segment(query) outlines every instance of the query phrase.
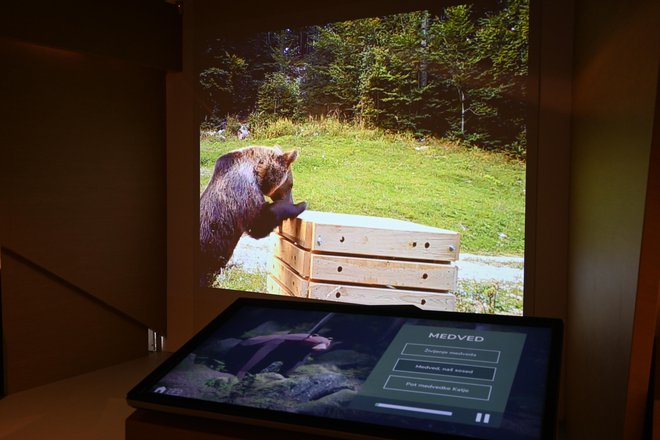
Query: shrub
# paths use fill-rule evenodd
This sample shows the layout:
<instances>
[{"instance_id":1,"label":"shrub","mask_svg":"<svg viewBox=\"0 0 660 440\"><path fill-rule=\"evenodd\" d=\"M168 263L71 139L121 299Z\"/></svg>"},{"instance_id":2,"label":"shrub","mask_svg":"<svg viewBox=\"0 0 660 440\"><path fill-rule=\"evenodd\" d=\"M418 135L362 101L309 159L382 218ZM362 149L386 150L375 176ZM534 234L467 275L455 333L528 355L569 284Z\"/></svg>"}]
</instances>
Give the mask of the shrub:
<instances>
[{"instance_id":1,"label":"shrub","mask_svg":"<svg viewBox=\"0 0 660 440\"><path fill-rule=\"evenodd\" d=\"M281 72L275 72L267 75L259 89L257 103L258 111L263 114L281 118L291 118L295 119L300 117L302 110L302 102L299 84L296 80L290 78L285 74Z\"/></svg>"}]
</instances>

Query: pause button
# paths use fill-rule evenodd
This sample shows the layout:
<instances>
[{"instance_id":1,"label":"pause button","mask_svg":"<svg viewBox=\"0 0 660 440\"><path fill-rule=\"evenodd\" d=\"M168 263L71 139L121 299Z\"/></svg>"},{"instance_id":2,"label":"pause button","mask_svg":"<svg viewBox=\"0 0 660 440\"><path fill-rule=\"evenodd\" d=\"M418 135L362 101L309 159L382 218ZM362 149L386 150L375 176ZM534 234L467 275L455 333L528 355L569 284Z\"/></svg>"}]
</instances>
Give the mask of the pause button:
<instances>
[{"instance_id":1,"label":"pause button","mask_svg":"<svg viewBox=\"0 0 660 440\"><path fill-rule=\"evenodd\" d=\"M483 414L480 412L479 411L476 415L475 422L477 423L481 423L488 424L490 420L490 414L488 413Z\"/></svg>"}]
</instances>

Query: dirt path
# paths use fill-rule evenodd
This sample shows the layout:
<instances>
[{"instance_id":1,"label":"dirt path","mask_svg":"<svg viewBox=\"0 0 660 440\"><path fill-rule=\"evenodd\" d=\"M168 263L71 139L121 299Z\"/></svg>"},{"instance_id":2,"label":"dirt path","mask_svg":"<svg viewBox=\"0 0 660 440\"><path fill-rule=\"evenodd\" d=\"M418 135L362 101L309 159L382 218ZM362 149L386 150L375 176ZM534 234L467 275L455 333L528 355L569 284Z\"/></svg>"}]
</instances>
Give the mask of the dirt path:
<instances>
[{"instance_id":1,"label":"dirt path","mask_svg":"<svg viewBox=\"0 0 660 440\"><path fill-rule=\"evenodd\" d=\"M523 283L523 269L524 261L522 257L485 256L462 253L456 265L459 269L459 280L485 281L496 280L504 282ZM274 235L257 241L247 236L242 237L232 257L231 263L240 265L248 271L266 271L268 262L275 242Z\"/></svg>"}]
</instances>

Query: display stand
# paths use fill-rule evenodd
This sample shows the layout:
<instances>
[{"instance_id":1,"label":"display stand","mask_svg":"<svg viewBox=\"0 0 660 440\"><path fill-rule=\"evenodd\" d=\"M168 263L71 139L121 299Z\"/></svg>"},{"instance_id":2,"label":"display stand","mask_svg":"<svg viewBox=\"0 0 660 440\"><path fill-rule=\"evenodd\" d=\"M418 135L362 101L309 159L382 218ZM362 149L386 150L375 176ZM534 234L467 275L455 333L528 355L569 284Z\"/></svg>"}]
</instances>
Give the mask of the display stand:
<instances>
[{"instance_id":1,"label":"display stand","mask_svg":"<svg viewBox=\"0 0 660 440\"><path fill-rule=\"evenodd\" d=\"M256 439L281 440L289 440L303 436L307 440L326 440L335 439L335 437L296 432L268 427L243 424L205 419L196 417L166 414L154 411L142 410L137 410L126 419L126 440L141 440L148 439L171 440L252 440Z\"/></svg>"}]
</instances>

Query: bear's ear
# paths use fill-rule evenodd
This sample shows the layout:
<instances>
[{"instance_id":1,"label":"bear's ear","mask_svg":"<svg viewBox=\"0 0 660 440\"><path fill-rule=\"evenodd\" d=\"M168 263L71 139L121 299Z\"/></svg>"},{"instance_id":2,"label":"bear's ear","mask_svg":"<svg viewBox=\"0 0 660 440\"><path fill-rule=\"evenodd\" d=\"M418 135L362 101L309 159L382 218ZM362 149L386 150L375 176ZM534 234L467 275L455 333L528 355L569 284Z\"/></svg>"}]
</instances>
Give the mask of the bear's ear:
<instances>
[{"instance_id":1,"label":"bear's ear","mask_svg":"<svg viewBox=\"0 0 660 440\"><path fill-rule=\"evenodd\" d=\"M268 173L268 164L263 160L259 160L256 165L254 169L257 176L259 182L264 182Z\"/></svg>"},{"instance_id":2,"label":"bear's ear","mask_svg":"<svg viewBox=\"0 0 660 440\"><path fill-rule=\"evenodd\" d=\"M284 153L284 159L287 166L288 166L295 161L298 155L298 151L297 150L293 150L288 152Z\"/></svg>"}]
</instances>

